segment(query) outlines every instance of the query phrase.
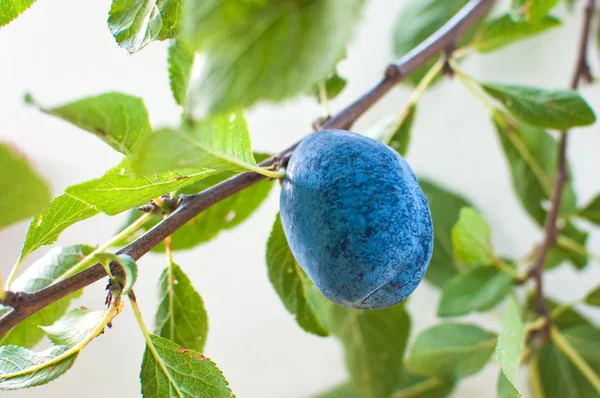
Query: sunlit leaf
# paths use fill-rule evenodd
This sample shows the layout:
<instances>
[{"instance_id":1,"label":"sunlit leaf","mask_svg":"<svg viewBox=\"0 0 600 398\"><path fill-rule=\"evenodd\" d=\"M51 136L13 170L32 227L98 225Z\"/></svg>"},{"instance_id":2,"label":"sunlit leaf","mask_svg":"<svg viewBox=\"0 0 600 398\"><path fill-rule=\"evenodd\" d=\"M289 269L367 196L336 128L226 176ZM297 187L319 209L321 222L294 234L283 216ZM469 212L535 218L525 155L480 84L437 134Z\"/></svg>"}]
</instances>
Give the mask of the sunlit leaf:
<instances>
[{"instance_id":1,"label":"sunlit leaf","mask_svg":"<svg viewBox=\"0 0 600 398\"><path fill-rule=\"evenodd\" d=\"M206 54L206 63L201 84L190 94L203 98L212 112L217 113L239 107L247 108L260 100L279 101L297 94L308 92L314 85L324 81L342 56L358 22L364 0L307 0L300 2L283 2L276 0L246 1L232 0L191 0L184 3L183 28L184 37L195 49L199 49Z\"/></svg>"},{"instance_id":2,"label":"sunlit leaf","mask_svg":"<svg viewBox=\"0 0 600 398\"><path fill-rule=\"evenodd\" d=\"M152 350L147 346L144 355L140 375L142 395L146 398L152 397L171 398L227 398L234 397L223 374L212 361L199 353L180 346L162 337L150 335Z\"/></svg>"},{"instance_id":3,"label":"sunlit leaf","mask_svg":"<svg viewBox=\"0 0 600 398\"><path fill-rule=\"evenodd\" d=\"M450 191L445 188L427 180L420 178L419 184L423 190L428 200L434 229L434 248L432 257L425 278L437 286L441 287L458 272L454 262L453 248L451 238L451 230L458 220L460 210L464 207L470 207L471 205L466 199Z\"/></svg>"},{"instance_id":4,"label":"sunlit leaf","mask_svg":"<svg viewBox=\"0 0 600 398\"><path fill-rule=\"evenodd\" d=\"M107 214L114 215L146 203L151 200L186 186L214 174L214 170L200 169L183 169L167 171L145 175L139 175L132 172L128 160L124 159L121 163L107 172L103 177L68 187L66 193L73 196Z\"/></svg>"},{"instance_id":5,"label":"sunlit leaf","mask_svg":"<svg viewBox=\"0 0 600 398\"><path fill-rule=\"evenodd\" d=\"M216 237L223 231L234 228L250 218L265 200L274 184L272 181L264 180L213 205L186 223L172 234L172 250L187 250L209 241ZM234 173L224 172L206 178L176 191L176 195L183 194L195 194L216 184L234 175ZM132 235L119 244L123 245L132 242L142 233L153 227L162 220L162 216L156 216L139 229L137 234ZM134 210L130 214L124 228L139 218L144 213ZM152 250L156 251L164 251L164 245L161 243ZM264 156L256 154L258 160L264 158Z\"/></svg>"},{"instance_id":6,"label":"sunlit leaf","mask_svg":"<svg viewBox=\"0 0 600 398\"><path fill-rule=\"evenodd\" d=\"M126 155L130 155L144 136L150 134L151 128L147 110L141 98L136 97L116 92L111 92L95 96L89 97L54 108L40 108L44 112L60 118L92 133L116 150Z\"/></svg>"},{"instance_id":7,"label":"sunlit leaf","mask_svg":"<svg viewBox=\"0 0 600 398\"><path fill-rule=\"evenodd\" d=\"M516 13L524 16L528 20L533 21L538 20L546 16L548 12L552 10L554 7L560 3L560 0L512 0L512 8Z\"/></svg>"},{"instance_id":8,"label":"sunlit leaf","mask_svg":"<svg viewBox=\"0 0 600 398\"><path fill-rule=\"evenodd\" d=\"M181 17L182 0L113 0L108 19L108 26L119 46L125 48L129 53L137 52L152 41L158 41L175 37Z\"/></svg>"},{"instance_id":9,"label":"sunlit leaf","mask_svg":"<svg viewBox=\"0 0 600 398\"><path fill-rule=\"evenodd\" d=\"M56 242L61 232L75 223L94 216L100 212L97 209L83 201L67 194L63 194L54 198L45 212L35 217L30 223L24 243L21 252L20 259L22 260L29 254L43 245L50 245Z\"/></svg>"},{"instance_id":10,"label":"sunlit leaf","mask_svg":"<svg viewBox=\"0 0 600 398\"><path fill-rule=\"evenodd\" d=\"M29 217L36 215L44 211L50 201L50 190L47 184L32 167L24 156L11 146L0 142L0 176L0 190L4 193L0 197L0 229L6 226Z\"/></svg>"},{"instance_id":11,"label":"sunlit leaf","mask_svg":"<svg viewBox=\"0 0 600 398\"><path fill-rule=\"evenodd\" d=\"M485 220L477 211L472 208L465 207L460 210L459 219L452 229L452 241L454 249L454 256L456 260L464 264L473 265L485 265L492 264L495 259L491 245L491 234L488 226Z\"/></svg>"},{"instance_id":12,"label":"sunlit leaf","mask_svg":"<svg viewBox=\"0 0 600 398\"><path fill-rule=\"evenodd\" d=\"M515 299L511 298L508 302L505 313L502 329L499 335L495 351L497 360L501 367L501 373L498 385L498 398L517 398L521 396L517 388L517 378L520 364L522 347L525 335L525 330L518 305Z\"/></svg>"},{"instance_id":13,"label":"sunlit leaf","mask_svg":"<svg viewBox=\"0 0 600 398\"><path fill-rule=\"evenodd\" d=\"M62 248L58 247L49 251L42 257L26 269L24 273L11 284L11 290L32 293L48 286L55 282L93 251L92 247L85 245L75 245ZM81 296L81 290L60 300L44 308L28 317L8 332L0 337L0 345L15 345L32 348L41 341L45 334L38 326L46 326L53 323L65 314L73 298ZM3 308L0 304L0 313Z\"/></svg>"},{"instance_id":14,"label":"sunlit leaf","mask_svg":"<svg viewBox=\"0 0 600 398\"><path fill-rule=\"evenodd\" d=\"M31 6L36 0L2 0L0 3L0 27L6 25L17 17Z\"/></svg>"},{"instance_id":15,"label":"sunlit leaf","mask_svg":"<svg viewBox=\"0 0 600 398\"><path fill-rule=\"evenodd\" d=\"M163 129L156 132L146 139L139 150L132 159L132 165L137 172L148 173L179 168L200 168L221 171L241 172L251 170L255 171L259 169L252 151L250 135L246 119L242 113L214 116L199 122L194 122L192 126L182 126L179 130Z\"/></svg>"},{"instance_id":16,"label":"sunlit leaf","mask_svg":"<svg viewBox=\"0 0 600 398\"><path fill-rule=\"evenodd\" d=\"M172 94L177 104L183 106L186 104L187 96L192 69L194 62L195 56L192 50L181 40L175 40L169 48L168 53L169 77Z\"/></svg>"},{"instance_id":17,"label":"sunlit leaf","mask_svg":"<svg viewBox=\"0 0 600 398\"><path fill-rule=\"evenodd\" d=\"M75 309L52 325L44 328L52 342L57 345L41 352L35 352L23 347L12 345L0 347L0 389L10 390L38 386L49 382L59 377L72 367L81 350L91 341L102 333L106 327L120 310L120 300L112 303L108 309L99 311L92 311L88 309Z\"/></svg>"},{"instance_id":18,"label":"sunlit leaf","mask_svg":"<svg viewBox=\"0 0 600 398\"><path fill-rule=\"evenodd\" d=\"M172 263L161 274L159 282L159 304L156 315L155 328L157 334L173 342L198 352L202 352L206 341L208 330L208 320L202 299L188 278L178 265Z\"/></svg>"}]
</instances>

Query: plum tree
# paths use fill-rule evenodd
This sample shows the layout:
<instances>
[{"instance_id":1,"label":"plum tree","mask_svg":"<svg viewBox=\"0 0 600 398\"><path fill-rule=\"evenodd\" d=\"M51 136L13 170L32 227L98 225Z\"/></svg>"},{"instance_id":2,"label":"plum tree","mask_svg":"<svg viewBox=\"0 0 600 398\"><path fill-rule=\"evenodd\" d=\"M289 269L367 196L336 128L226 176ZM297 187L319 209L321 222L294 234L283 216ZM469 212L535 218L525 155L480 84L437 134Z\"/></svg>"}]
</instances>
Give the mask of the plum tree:
<instances>
[{"instance_id":1,"label":"plum tree","mask_svg":"<svg viewBox=\"0 0 600 398\"><path fill-rule=\"evenodd\" d=\"M343 347L349 380L318 398L448 397L462 381L486 367L497 375L496 394L502 398L522 397L521 366L527 364L533 393L540 398L600 397L600 329L573 305L600 306L599 285L575 302L557 303L543 278L547 269L569 266L572 273L600 260L587 242L593 225L600 225L600 195L582 204L570 179L582 163L568 164L570 130L595 123L595 112L577 90L581 82L594 83L588 50L597 24L597 0L405 0L393 31L393 49L398 61L382 66L371 87L344 107L328 103L347 87L343 62L366 62L349 44L364 9L380 3L363 0L112 0L104 37L133 54L166 39L164 87L168 78L176 110L170 126L153 126L143 98L113 91L46 108L26 93L25 103L94 135L123 158L99 177L70 185L51 201L49 187L14 145L0 143L0 229L32 216L19 256L8 273L0 276L0 391L43 385L65 374L98 336L107 344L124 337L116 326L130 304L145 342L139 376L142 396L231 398L235 393L205 347L210 325L202 296L186 273L189 265L174 262L180 251L194 249L249 219L281 182L280 210L266 243L266 269L252 270L269 281L280 300L283 318L315 336L335 338ZM499 254L492 245L492 228L470 199L415 174L405 160L412 134L419 134L419 118L440 114L419 101L432 85L440 82L439 96L450 80L465 87L483 106L464 109L466 117L486 111L490 118L487 134L496 134L510 172L488 174L480 157L476 163L486 178L509 178L524 215L539 231L536 244L527 252ZM561 26L561 20L581 23L578 42L571 47L575 64L569 90L487 82L463 70L463 59L489 53ZM322 110L312 127L317 131L278 153L255 152L244 112L256 105L303 96L316 97ZM102 213L113 216L129 212L119 231L97 247L78 241L52 248L23 270L31 254L55 243L64 229ZM145 272L136 261L151 252L167 259L159 281L153 328L143 319L134 291ZM10 44L0 79L24 79L45 69L36 68L15 74L21 63L64 63L64 59ZM414 333L410 314L434 318L408 298L423 279L439 302L436 315L447 320ZM408 100L396 113L360 131L352 126L389 92L404 90ZM0 0L1 39L11 40L11 28L28 24L27 16L13 23L35 0ZM73 22L79 2L69 2L69 14L49 1L42 19L53 29ZM136 395L99 369L88 374L100 394ZM253 371L258 396L298 396L297 390L272 394L272 372ZM456 317L494 310L504 314L490 330ZM100 309L69 308L89 285L108 278L107 296L91 288L85 302ZM234 301L254 317L271 316L253 303ZM540 53L563 57L568 48L550 43ZM134 76L124 65L105 69L106 76ZM533 64L514 57L507 73ZM443 149L450 156L469 154L465 147ZM40 62L21 61L19 50L40 58ZM53 141L51 154L72 154ZM197 53L202 55L198 76L192 77ZM16 111L0 119L0 124L23 113ZM371 18L389 18L389 13L368 13ZM229 239L228 245L235 251L241 239ZM320 359L311 355L302 359L311 365ZM110 359L113 368L130 362ZM496 187L509 187L508 181L494 181ZM3 256L19 250L3 246ZM378 51L379 39L366 44ZM72 39L52 44L73 46ZM517 223L506 219L505 231ZM43 338L50 347L38 350ZM144 84L147 91L162 84ZM231 316L217 311L210 317ZM247 339L240 325L239 339ZM14 234L18 227L0 232Z\"/></svg>"}]
</instances>

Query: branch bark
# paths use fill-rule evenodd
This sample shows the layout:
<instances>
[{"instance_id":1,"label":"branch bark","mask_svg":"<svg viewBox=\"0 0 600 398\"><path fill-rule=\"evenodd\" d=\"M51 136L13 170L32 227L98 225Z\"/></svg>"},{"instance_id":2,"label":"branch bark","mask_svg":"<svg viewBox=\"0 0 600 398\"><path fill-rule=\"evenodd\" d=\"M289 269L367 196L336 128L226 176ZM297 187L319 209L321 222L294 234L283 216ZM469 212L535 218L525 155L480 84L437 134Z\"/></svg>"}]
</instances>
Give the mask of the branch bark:
<instances>
[{"instance_id":1,"label":"branch bark","mask_svg":"<svg viewBox=\"0 0 600 398\"><path fill-rule=\"evenodd\" d=\"M496 0L472 0L440 29L418 46L404 56L398 62L388 66L383 77L375 86L354 102L323 124L322 129L350 129L354 122L375 104L398 83L415 70L437 55L452 47L463 34L486 14ZM127 254L137 260L170 235L200 213L216 203L225 199L266 178L259 174L246 171L195 195L183 196L179 207L171 215L141 237L118 252L118 254ZM76 275L36 292L30 294L22 292L7 292L3 304L13 307L13 310L0 319L0 335L4 334L20 322L36 312L66 296L95 282L106 276L104 269L99 263ZM261 163L263 167L279 164L285 165L299 142L275 156Z\"/></svg>"},{"instance_id":2,"label":"branch bark","mask_svg":"<svg viewBox=\"0 0 600 398\"><path fill-rule=\"evenodd\" d=\"M566 154L568 141L568 132L563 130L560 134L557 161L557 171L551 196L550 209L546 217L544 229L544 239L537 251L535 261L529 272L535 283L535 311L541 316L545 317L548 321L546 327L542 330L545 341L549 338L550 324L550 314L544 298L542 275L547 256L555 242L558 230L557 224L565 185L569 180ZM570 84L571 90L576 90L582 79L589 79L590 73L587 57L587 51L590 37L591 23L595 10L596 0L588 0L584 13L584 22L579 40L576 64Z\"/></svg>"}]
</instances>

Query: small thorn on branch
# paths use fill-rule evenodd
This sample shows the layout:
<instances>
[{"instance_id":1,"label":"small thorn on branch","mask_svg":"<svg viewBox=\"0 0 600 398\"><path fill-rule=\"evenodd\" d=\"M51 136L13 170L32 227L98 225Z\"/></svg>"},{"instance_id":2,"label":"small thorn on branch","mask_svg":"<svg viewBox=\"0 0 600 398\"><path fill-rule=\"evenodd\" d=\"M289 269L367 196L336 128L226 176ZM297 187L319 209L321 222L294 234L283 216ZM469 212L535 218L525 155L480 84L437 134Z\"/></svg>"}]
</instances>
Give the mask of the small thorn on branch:
<instances>
[{"instance_id":1,"label":"small thorn on branch","mask_svg":"<svg viewBox=\"0 0 600 398\"><path fill-rule=\"evenodd\" d=\"M446 76L451 78L454 76L454 72L449 62L457 48L457 46L456 41L452 41L444 50L443 52L444 62L442 70L442 73Z\"/></svg>"},{"instance_id":2,"label":"small thorn on branch","mask_svg":"<svg viewBox=\"0 0 600 398\"><path fill-rule=\"evenodd\" d=\"M15 308L15 309L19 307L22 301L22 297L26 294L22 292L17 292L7 291L6 290L4 299L1 301L2 305L10 307Z\"/></svg>"},{"instance_id":3,"label":"small thorn on branch","mask_svg":"<svg viewBox=\"0 0 600 398\"><path fill-rule=\"evenodd\" d=\"M178 198L172 198L168 195L164 195L160 197L160 203L156 203L154 200L136 208L139 211L146 213L150 213L158 215L164 215L169 214L176 210L179 205Z\"/></svg>"},{"instance_id":4,"label":"small thorn on branch","mask_svg":"<svg viewBox=\"0 0 600 398\"><path fill-rule=\"evenodd\" d=\"M403 74L400 68L395 64L391 64L389 65L388 65L384 73L385 78L390 80L394 82L398 82L403 78Z\"/></svg>"}]
</instances>

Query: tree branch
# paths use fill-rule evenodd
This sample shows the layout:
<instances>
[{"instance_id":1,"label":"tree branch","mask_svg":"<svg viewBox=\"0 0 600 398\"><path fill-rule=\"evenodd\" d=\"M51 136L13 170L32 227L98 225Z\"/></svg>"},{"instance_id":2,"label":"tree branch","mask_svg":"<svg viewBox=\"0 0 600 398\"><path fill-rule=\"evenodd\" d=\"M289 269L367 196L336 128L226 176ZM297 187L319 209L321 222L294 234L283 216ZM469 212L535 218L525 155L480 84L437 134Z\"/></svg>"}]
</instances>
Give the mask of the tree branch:
<instances>
[{"instance_id":1,"label":"tree branch","mask_svg":"<svg viewBox=\"0 0 600 398\"><path fill-rule=\"evenodd\" d=\"M401 80L435 56L450 47L471 27L484 16L496 0L472 0L440 29L418 46L401 58L398 62L387 67L384 77L374 87L353 103L322 125L322 129L350 129L354 122L375 104ZM179 207L168 217L138 239L119 251L118 254L127 254L137 260L197 215L211 206L239 192L264 179L262 175L251 172L245 172L237 175L197 194L188 196L182 196ZM99 263L69 278L31 294L20 292L8 292L3 304L13 307L13 310L0 319L0 335L7 333L10 329L34 313L66 296L91 284L106 276L104 269ZM276 164L285 165L299 142L275 156L259 164L264 167ZM116 263L110 267L117 267Z\"/></svg>"},{"instance_id":2,"label":"tree branch","mask_svg":"<svg viewBox=\"0 0 600 398\"><path fill-rule=\"evenodd\" d=\"M544 239L537 251L535 261L529 272L535 283L535 311L548 320L547 327L543 329L545 339L549 339L550 316L543 292L543 280L542 276L547 256L555 242L557 234L557 225L564 188L569 179L566 154L568 139L568 131L560 133L557 162L557 171L551 196L550 209L546 217L544 229ZM588 0L585 10L584 21L578 47L576 63L570 85L571 89L576 90L582 78L589 79L590 73L587 58L587 51L592 19L595 9L595 0Z\"/></svg>"}]
</instances>

